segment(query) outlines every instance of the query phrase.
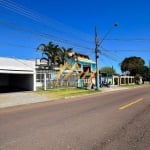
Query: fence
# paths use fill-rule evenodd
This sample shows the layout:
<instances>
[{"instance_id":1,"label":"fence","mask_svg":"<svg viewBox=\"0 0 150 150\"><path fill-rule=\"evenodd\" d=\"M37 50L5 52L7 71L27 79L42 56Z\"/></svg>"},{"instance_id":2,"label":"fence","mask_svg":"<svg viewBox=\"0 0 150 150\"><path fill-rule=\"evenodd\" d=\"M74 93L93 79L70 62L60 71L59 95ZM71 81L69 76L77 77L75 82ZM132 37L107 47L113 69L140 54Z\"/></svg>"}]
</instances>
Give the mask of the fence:
<instances>
[{"instance_id":1,"label":"fence","mask_svg":"<svg viewBox=\"0 0 150 150\"><path fill-rule=\"evenodd\" d=\"M36 89L40 89L45 90L54 88L69 87L77 87L78 85L78 84L77 80L76 75L75 73L71 75L69 79L67 80L63 80L63 78L66 74L65 73L61 75L59 79L58 80L54 80L54 78L57 73L56 71L38 71L36 74Z\"/></svg>"}]
</instances>

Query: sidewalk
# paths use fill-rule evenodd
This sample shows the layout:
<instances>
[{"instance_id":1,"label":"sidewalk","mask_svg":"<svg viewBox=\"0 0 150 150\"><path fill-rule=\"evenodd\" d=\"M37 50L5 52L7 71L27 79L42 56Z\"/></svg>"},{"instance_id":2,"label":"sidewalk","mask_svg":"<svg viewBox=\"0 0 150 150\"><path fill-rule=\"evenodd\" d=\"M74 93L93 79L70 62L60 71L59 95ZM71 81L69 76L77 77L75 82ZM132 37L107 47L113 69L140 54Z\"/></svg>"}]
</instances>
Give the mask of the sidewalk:
<instances>
[{"instance_id":1,"label":"sidewalk","mask_svg":"<svg viewBox=\"0 0 150 150\"><path fill-rule=\"evenodd\" d=\"M34 92L14 92L12 93L4 93L0 94L0 108L4 108L14 106L28 104L41 102L48 101L51 99L45 95L41 95Z\"/></svg>"},{"instance_id":2,"label":"sidewalk","mask_svg":"<svg viewBox=\"0 0 150 150\"><path fill-rule=\"evenodd\" d=\"M54 98L51 98L49 94L47 97L44 93L43 95L35 93L36 92L14 92L12 93L1 93L0 96L0 108L5 108L13 106L23 105L28 104L34 103L43 102L54 100ZM102 90L100 91L105 92L109 92L119 90L127 89L128 88L116 87L112 87L108 88L104 87L100 89Z\"/></svg>"},{"instance_id":3,"label":"sidewalk","mask_svg":"<svg viewBox=\"0 0 150 150\"><path fill-rule=\"evenodd\" d=\"M130 89L126 87L124 87L112 86L108 88L106 87L101 88L102 92L108 92L121 90Z\"/></svg>"}]
</instances>

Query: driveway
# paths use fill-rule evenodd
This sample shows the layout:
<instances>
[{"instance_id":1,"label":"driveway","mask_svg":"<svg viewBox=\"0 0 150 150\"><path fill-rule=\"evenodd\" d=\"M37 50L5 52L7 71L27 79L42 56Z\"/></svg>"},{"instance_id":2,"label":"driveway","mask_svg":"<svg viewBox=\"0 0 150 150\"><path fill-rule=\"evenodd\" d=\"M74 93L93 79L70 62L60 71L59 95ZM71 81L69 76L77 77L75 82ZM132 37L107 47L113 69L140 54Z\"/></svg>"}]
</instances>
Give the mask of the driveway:
<instances>
[{"instance_id":1,"label":"driveway","mask_svg":"<svg viewBox=\"0 0 150 150\"><path fill-rule=\"evenodd\" d=\"M45 95L38 94L35 92L14 92L10 93L1 93L0 96L0 108L3 108L12 106L21 105L33 103L42 102L50 100L50 98Z\"/></svg>"}]
</instances>

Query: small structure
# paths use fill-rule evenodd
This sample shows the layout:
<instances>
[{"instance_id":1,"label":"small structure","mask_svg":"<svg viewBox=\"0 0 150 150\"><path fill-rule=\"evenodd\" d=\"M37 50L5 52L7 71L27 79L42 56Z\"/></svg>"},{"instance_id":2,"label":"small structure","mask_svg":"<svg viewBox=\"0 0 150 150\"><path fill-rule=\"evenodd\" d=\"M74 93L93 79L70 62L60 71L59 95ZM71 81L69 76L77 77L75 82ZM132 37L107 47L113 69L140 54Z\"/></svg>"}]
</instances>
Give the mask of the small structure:
<instances>
[{"instance_id":1,"label":"small structure","mask_svg":"<svg viewBox=\"0 0 150 150\"><path fill-rule=\"evenodd\" d=\"M101 73L100 76L100 84L102 88L104 86L102 85L109 87L109 85L117 85L115 86L130 84L135 84L135 77L133 76L117 75L109 75L106 73Z\"/></svg>"},{"instance_id":2,"label":"small structure","mask_svg":"<svg viewBox=\"0 0 150 150\"><path fill-rule=\"evenodd\" d=\"M112 75L112 85L122 85L131 84L135 84L135 77L133 76L128 76L120 75L122 76L118 75L114 75L113 77Z\"/></svg>"},{"instance_id":3,"label":"small structure","mask_svg":"<svg viewBox=\"0 0 150 150\"><path fill-rule=\"evenodd\" d=\"M5 92L20 91L24 91L28 90L35 91L36 89L36 84L35 79L36 81L35 68L35 61L33 60L25 60L21 59L13 58L0 57L0 92Z\"/></svg>"}]
</instances>

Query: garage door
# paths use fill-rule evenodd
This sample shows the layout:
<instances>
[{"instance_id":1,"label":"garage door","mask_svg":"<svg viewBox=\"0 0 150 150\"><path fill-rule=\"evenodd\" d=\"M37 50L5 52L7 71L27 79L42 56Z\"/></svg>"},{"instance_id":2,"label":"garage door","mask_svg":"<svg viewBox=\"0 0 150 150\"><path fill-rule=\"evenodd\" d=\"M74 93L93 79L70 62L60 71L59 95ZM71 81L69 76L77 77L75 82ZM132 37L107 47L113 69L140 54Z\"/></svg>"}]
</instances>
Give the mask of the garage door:
<instances>
[{"instance_id":1,"label":"garage door","mask_svg":"<svg viewBox=\"0 0 150 150\"><path fill-rule=\"evenodd\" d=\"M5 73L1 73L0 76L0 93L7 92L25 91L32 91L33 89L33 74L14 74L8 73L10 74Z\"/></svg>"}]
</instances>

